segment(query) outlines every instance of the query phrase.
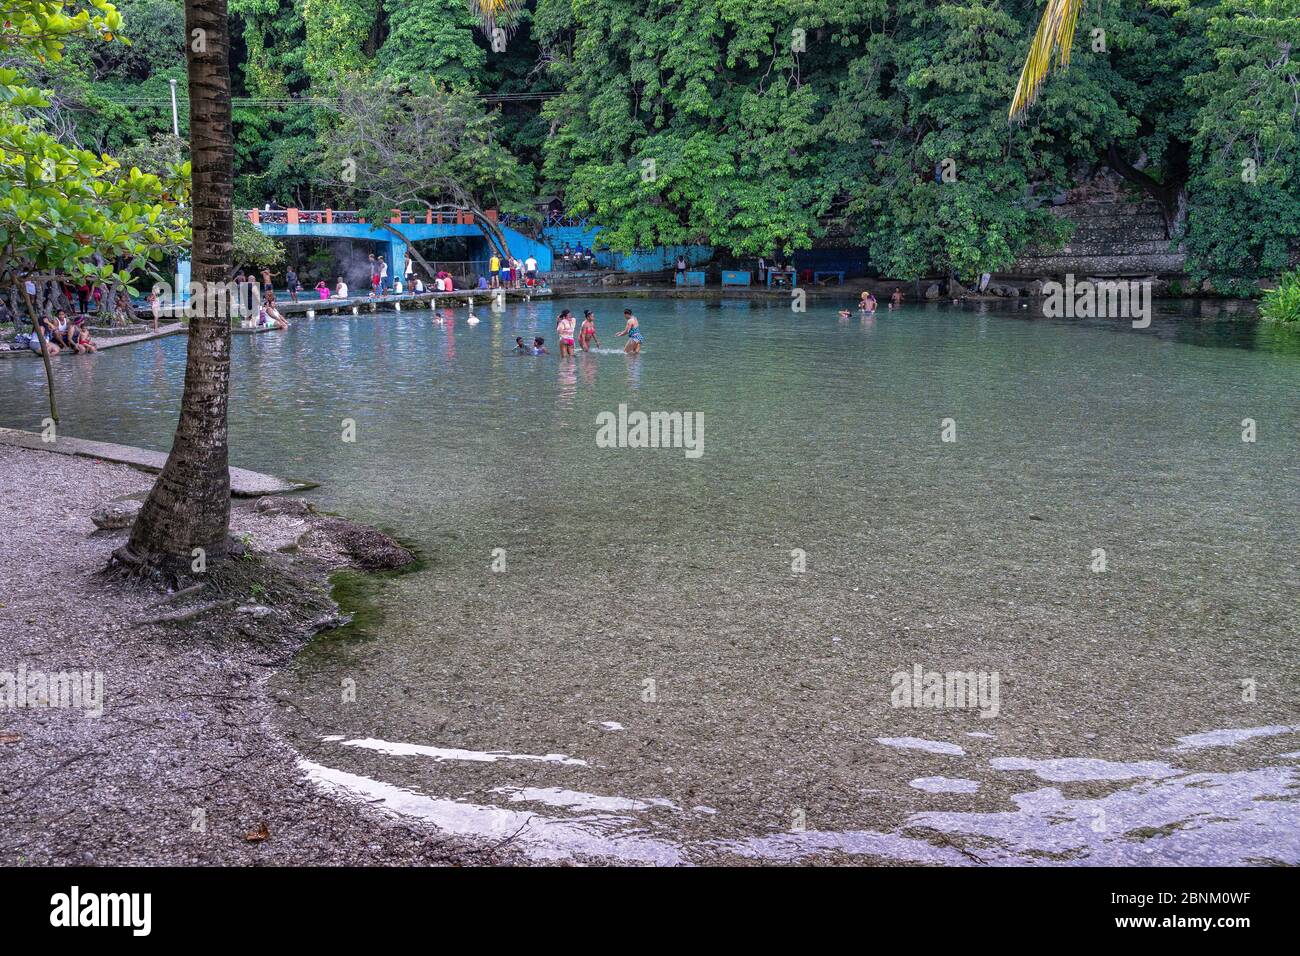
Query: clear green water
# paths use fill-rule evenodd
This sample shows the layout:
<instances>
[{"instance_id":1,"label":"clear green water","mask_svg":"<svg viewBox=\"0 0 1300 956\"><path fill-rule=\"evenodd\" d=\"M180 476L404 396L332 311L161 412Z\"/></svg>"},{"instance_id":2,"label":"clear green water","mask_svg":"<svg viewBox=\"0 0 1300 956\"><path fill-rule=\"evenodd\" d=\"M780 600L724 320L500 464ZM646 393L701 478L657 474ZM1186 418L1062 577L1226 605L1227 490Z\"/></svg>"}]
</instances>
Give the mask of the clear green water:
<instances>
[{"instance_id":1,"label":"clear green water","mask_svg":"<svg viewBox=\"0 0 1300 956\"><path fill-rule=\"evenodd\" d=\"M1170 303L1145 332L1115 322L1053 322L1014 311L916 307L841 321L832 302L799 314L768 303L628 300L643 322L644 355L509 356L514 336L553 335L559 308L595 308L604 346L617 347L622 299L574 299L512 307L471 327L462 309L435 323L428 311L304 320L288 332L235 339L231 461L244 467L321 481L321 506L394 530L421 547L429 566L372 589L380 624L319 639L277 683L284 727L317 779L461 834L510 836L539 859L605 857L645 862L806 859L989 862L1300 862L1296 620L1300 344L1248 319ZM165 449L181 381L183 340L173 339L57 364L67 433ZM598 448L596 416L623 404L634 410L700 413L705 453L692 461L679 449ZM998 672L999 715L983 719L975 709L891 707L892 675L923 670ZM0 425L39 428L43 384L37 362L0 361ZM1257 421L1258 442L1242 442L1242 419ZM341 441L344 418L356 421L356 443ZM792 549L806 553L806 571L792 574ZM1095 549L1105 549L1107 572L1094 573ZM342 682L355 682L356 702L342 701ZM1253 728L1257 735L1183 736ZM957 441L940 441L950 417Z\"/></svg>"}]
</instances>

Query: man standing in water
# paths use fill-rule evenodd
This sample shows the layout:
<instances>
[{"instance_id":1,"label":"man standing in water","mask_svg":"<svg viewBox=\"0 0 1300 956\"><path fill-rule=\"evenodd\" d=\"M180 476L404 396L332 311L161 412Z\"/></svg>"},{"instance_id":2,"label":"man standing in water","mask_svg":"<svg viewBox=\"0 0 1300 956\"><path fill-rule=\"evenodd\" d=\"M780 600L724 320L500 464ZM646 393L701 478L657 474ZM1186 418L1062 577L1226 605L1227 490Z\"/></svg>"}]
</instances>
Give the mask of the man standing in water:
<instances>
[{"instance_id":1,"label":"man standing in water","mask_svg":"<svg viewBox=\"0 0 1300 956\"><path fill-rule=\"evenodd\" d=\"M300 286L299 278L293 266L287 266L286 277L286 285L292 302L298 302L298 293Z\"/></svg>"}]
</instances>

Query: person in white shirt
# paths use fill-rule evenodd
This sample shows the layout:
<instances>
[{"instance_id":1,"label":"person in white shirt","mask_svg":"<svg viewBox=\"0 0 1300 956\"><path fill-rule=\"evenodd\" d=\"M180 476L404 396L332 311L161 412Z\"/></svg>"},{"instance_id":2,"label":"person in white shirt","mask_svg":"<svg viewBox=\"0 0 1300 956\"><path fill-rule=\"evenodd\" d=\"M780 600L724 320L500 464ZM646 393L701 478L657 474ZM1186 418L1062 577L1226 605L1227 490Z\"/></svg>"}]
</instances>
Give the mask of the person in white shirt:
<instances>
[{"instance_id":1,"label":"person in white shirt","mask_svg":"<svg viewBox=\"0 0 1300 956\"><path fill-rule=\"evenodd\" d=\"M348 285L340 275L337 281L333 298L348 299L349 292Z\"/></svg>"},{"instance_id":2,"label":"person in white shirt","mask_svg":"<svg viewBox=\"0 0 1300 956\"><path fill-rule=\"evenodd\" d=\"M534 283L536 279L538 264L536 259L531 255L525 260L524 267L530 285Z\"/></svg>"}]
</instances>

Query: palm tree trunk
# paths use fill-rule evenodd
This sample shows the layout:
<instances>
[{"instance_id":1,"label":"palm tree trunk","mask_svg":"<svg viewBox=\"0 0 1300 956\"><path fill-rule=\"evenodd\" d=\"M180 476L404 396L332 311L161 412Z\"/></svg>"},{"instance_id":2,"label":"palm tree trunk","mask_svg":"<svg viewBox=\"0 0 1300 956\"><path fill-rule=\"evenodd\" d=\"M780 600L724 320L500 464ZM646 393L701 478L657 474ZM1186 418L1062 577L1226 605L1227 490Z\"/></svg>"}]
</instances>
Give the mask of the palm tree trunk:
<instances>
[{"instance_id":1,"label":"palm tree trunk","mask_svg":"<svg viewBox=\"0 0 1300 956\"><path fill-rule=\"evenodd\" d=\"M227 437L227 420L231 327L221 294L204 295L204 306L195 308L189 324L185 378L180 417L171 452L132 529L129 543L116 554L119 560L136 567L171 572L198 570L196 549L201 549L205 567L225 556L228 545L230 494ZM233 245L232 207L233 151L227 0L185 0L193 199L192 234L193 277L198 290L223 290L232 271Z\"/></svg>"}]
</instances>

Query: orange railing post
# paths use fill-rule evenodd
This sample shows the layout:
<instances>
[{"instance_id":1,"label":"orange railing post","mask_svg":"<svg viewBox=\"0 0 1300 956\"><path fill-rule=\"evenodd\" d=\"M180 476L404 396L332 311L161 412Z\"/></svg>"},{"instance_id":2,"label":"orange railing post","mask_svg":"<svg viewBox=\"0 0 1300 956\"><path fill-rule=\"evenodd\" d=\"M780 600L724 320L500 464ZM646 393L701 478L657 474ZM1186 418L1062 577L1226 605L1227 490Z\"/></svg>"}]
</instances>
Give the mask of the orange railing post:
<instances>
[{"instance_id":1,"label":"orange railing post","mask_svg":"<svg viewBox=\"0 0 1300 956\"><path fill-rule=\"evenodd\" d=\"M299 223L299 209L297 208L291 207L286 210L286 220L288 224L293 224L295 225Z\"/></svg>"},{"instance_id":2,"label":"orange railing post","mask_svg":"<svg viewBox=\"0 0 1300 956\"><path fill-rule=\"evenodd\" d=\"M390 223L399 224L402 222L402 214L400 209L393 209Z\"/></svg>"},{"instance_id":3,"label":"orange railing post","mask_svg":"<svg viewBox=\"0 0 1300 956\"><path fill-rule=\"evenodd\" d=\"M327 207L325 210L325 220L326 224L332 224L333 220L333 210Z\"/></svg>"},{"instance_id":4,"label":"orange railing post","mask_svg":"<svg viewBox=\"0 0 1300 956\"><path fill-rule=\"evenodd\" d=\"M255 225L260 224L260 210L254 208L249 211L249 220Z\"/></svg>"}]
</instances>

